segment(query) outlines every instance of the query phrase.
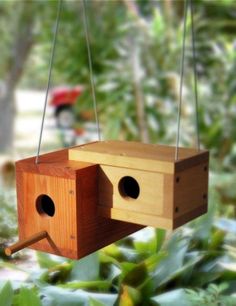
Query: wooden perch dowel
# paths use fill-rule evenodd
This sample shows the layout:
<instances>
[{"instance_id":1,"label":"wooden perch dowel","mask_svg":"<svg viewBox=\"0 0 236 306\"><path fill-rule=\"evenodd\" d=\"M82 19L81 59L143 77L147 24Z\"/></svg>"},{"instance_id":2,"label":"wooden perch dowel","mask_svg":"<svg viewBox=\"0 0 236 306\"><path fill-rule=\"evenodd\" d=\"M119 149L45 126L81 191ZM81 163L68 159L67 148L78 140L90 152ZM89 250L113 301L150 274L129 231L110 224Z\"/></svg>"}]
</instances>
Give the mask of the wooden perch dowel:
<instances>
[{"instance_id":1,"label":"wooden perch dowel","mask_svg":"<svg viewBox=\"0 0 236 306\"><path fill-rule=\"evenodd\" d=\"M9 256L20 250L21 250L43 239L47 237L48 235L46 231L42 231L38 233L37 233L26 239L18 242L9 247L5 248L5 253L8 257Z\"/></svg>"}]
</instances>

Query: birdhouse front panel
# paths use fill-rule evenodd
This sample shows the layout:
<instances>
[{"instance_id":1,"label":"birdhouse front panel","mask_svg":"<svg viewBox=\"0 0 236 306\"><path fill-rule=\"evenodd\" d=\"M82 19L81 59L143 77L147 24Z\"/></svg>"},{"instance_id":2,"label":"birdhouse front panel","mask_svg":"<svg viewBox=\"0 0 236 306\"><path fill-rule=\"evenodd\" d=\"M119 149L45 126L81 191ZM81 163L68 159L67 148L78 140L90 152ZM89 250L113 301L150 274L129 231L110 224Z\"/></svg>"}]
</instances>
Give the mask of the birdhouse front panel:
<instances>
[{"instance_id":1,"label":"birdhouse front panel","mask_svg":"<svg viewBox=\"0 0 236 306\"><path fill-rule=\"evenodd\" d=\"M164 212L164 176L160 173L151 172L104 165L101 165L99 171L99 204L105 207L110 208L122 209L129 211L135 211L141 213L147 213L151 212L156 215L162 215ZM159 202L159 205L155 204Z\"/></svg>"},{"instance_id":2,"label":"birdhouse front panel","mask_svg":"<svg viewBox=\"0 0 236 306\"><path fill-rule=\"evenodd\" d=\"M168 229L172 229L191 220L207 211L208 167L209 152L205 151L199 151L192 149L180 148L179 157L178 161L175 160L175 148L166 146L144 144L131 142L109 141L88 144L70 149L68 157L72 160L79 160L87 162L91 160L99 165L98 179L99 183L99 211L104 217L134 223Z\"/></svg>"},{"instance_id":3,"label":"birdhouse front panel","mask_svg":"<svg viewBox=\"0 0 236 306\"><path fill-rule=\"evenodd\" d=\"M132 222L148 226L152 226L162 228L171 228L172 224L173 210L173 194L168 190L173 184L173 176L169 179L167 175L157 172L144 171L117 167L101 165L99 172L99 210L101 215L119 220Z\"/></svg>"},{"instance_id":4,"label":"birdhouse front panel","mask_svg":"<svg viewBox=\"0 0 236 306\"><path fill-rule=\"evenodd\" d=\"M89 169L96 166L92 164L84 163L68 163L66 150L56 152L47 154L41 157L41 164L35 164L35 158L31 158L20 161L16 163L17 186L19 230L19 236L21 240L41 231L47 231L48 235L48 239L44 239L32 245L32 248L39 250L48 252L63 256L74 258L78 258L78 222L77 218L79 206L77 200L78 195L77 178L84 169Z\"/></svg>"},{"instance_id":5,"label":"birdhouse front panel","mask_svg":"<svg viewBox=\"0 0 236 306\"><path fill-rule=\"evenodd\" d=\"M47 237L31 245L31 248L70 258L77 259L82 257L98 249L142 228L140 225L114 220L108 220L98 214L98 166L97 164L68 160L68 150L62 150L40 156L40 164L35 164L35 158L29 158L16 163L17 192L18 206L19 234L20 241L26 239L38 233L43 232L47 232Z\"/></svg>"}]
</instances>

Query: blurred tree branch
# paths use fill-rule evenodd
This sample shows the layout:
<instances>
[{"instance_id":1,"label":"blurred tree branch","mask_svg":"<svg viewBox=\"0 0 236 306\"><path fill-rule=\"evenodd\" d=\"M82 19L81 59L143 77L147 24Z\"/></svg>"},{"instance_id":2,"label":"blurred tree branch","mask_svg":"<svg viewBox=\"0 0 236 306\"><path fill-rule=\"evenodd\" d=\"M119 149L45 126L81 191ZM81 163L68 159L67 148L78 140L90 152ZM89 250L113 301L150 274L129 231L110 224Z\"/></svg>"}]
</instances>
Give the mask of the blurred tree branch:
<instances>
[{"instance_id":1,"label":"blurred tree branch","mask_svg":"<svg viewBox=\"0 0 236 306\"><path fill-rule=\"evenodd\" d=\"M145 100L143 91L142 86L142 70L140 60L139 45L135 38L131 38L131 57L133 81L133 86L135 101L137 118L137 122L140 138L141 141L147 143L150 141L148 132L148 128L147 119L145 113ZM136 22L138 26L144 33L148 34L148 25L145 19L140 15L138 7L135 1L131 0L123 0L123 2L132 16L134 17Z\"/></svg>"},{"instance_id":2,"label":"blurred tree branch","mask_svg":"<svg viewBox=\"0 0 236 306\"><path fill-rule=\"evenodd\" d=\"M12 46L11 52L7 54L4 74L1 86L0 101L0 151L6 151L11 149L13 144L14 124L15 109L14 100L14 91L22 75L24 66L26 62L34 42L34 13L35 5L30 1L25 1L16 5L16 10L19 10L19 16L16 15L16 21L11 44Z\"/></svg>"},{"instance_id":3,"label":"blurred tree branch","mask_svg":"<svg viewBox=\"0 0 236 306\"><path fill-rule=\"evenodd\" d=\"M144 30L148 30L148 25L146 21L141 15L138 8L136 1L132 0L123 0L124 5L125 5L128 10L128 11L136 20L139 26Z\"/></svg>"},{"instance_id":4,"label":"blurred tree branch","mask_svg":"<svg viewBox=\"0 0 236 306\"><path fill-rule=\"evenodd\" d=\"M140 138L141 142L149 143L150 139L149 138L147 120L145 112L145 101L143 92L142 87L142 66L141 68L139 49L138 45L134 43L132 43L132 48L131 46L132 51L131 62L132 62L133 82L134 95L135 99L137 117L137 121Z\"/></svg>"}]
</instances>

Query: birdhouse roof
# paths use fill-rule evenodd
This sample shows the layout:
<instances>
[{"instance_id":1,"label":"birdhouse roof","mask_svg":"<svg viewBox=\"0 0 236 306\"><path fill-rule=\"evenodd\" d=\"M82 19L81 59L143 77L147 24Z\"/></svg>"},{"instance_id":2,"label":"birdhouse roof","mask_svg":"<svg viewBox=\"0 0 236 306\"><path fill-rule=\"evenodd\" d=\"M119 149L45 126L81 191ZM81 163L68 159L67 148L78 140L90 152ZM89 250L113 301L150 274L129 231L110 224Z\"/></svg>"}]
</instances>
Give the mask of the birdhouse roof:
<instances>
[{"instance_id":1,"label":"birdhouse roof","mask_svg":"<svg viewBox=\"0 0 236 306\"><path fill-rule=\"evenodd\" d=\"M90 143L69 149L69 160L76 160L93 163L120 167L137 169L149 171L158 171L164 173L172 173L183 170L187 167L190 167L198 164L208 159L209 152L204 150L198 151L197 149L187 148L179 148L179 157L177 161L175 159L175 147L171 146L152 144L146 144L138 142L122 141L100 141L96 142Z\"/></svg>"}]
</instances>

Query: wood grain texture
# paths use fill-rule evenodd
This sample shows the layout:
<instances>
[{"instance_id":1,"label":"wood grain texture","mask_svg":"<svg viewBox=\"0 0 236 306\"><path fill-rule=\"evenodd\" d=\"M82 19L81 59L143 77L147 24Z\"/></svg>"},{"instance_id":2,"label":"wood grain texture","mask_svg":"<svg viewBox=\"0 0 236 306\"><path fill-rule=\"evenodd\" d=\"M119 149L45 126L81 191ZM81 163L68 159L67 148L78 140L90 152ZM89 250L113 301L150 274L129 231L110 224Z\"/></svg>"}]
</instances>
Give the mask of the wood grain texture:
<instances>
[{"instance_id":1,"label":"wood grain texture","mask_svg":"<svg viewBox=\"0 0 236 306\"><path fill-rule=\"evenodd\" d=\"M142 213L149 213L151 212L156 215L162 215L164 208L164 178L163 174L138 170L116 167L101 165L99 168L99 206L111 207L130 211L134 211ZM126 196L122 194L119 188L119 184L122 178L127 176L134 178L137 182L139 186L140 190L138 198L136 199Z\"/></svg>"},{"instance_id":2,"label":"wood grain texture","mask_svg":"<svg viewBox=\"0 0 236 306\"><path fill-rule=\"evenodd\" d=\"M175 176L174 193L174 202L175 218L180 216L203 205L207 205L208 193L208 163L205 163L192 167L183 171L177 172Z\"/></svg>"},{"instance_id":3,"label":"wood grain texture","mask_svg":"<svg viewBox=\"0 0 236 306\"><path fill-rule=\"evenodd\" d=\"M102 165L108 165L126 168L173 174L177 170L185 169L191 163L192 166L208 159L208 151L198 151L195 149L179 148L179 160L175 162L175 147L161 145L145 144L136 142L120 141L101 141L95 143L87 144L69 149L69 160L78 160L86 162L92 162Z\"/></svg>"},{"instance_id":4,"label":"wood grain texture","mask_svg":"<svg viewBox=\"0 0 236 306\"><path fill-rule=\"evenodd\" d=\"M59 255L69 257L71 253L73 258L77 256L77 246L78 242L77 231L77 223L76 216L77 212L76 193L76 181L72 179L44 175L32 173L23 173L23 193L24 213L23 217L24 223L22 224L24 228L24 239L32 235L32 231L34 233L43 230L47 231L50 238L53 243L53 245L47 240L43 240L31 246L34 248L51 252L55 252ZM36 204L38 197L43 195L46 195L50 197L54 203L55 207L55 215L50 216L45 213L39 213L37 209Z\"/></svg>"},{"instance_id":5,"label":"wood grain texture","mask_svg":"<svg viewBox=\"0 0 236 306\"><path fill-rule=\"evenodd\" d=\"M98 165L90 163L72 161L68 161L68 149L55 152L40 156L40 164L35 165L35 158L30 158L17 162L16 167L18 210L19 234L20 240L24 240L38 232L45 230L48 234L47 238L30 246L33 249L44 251L74 259L80 258L104 246L122 238L142 228L140 225L113 220L108 220L98 215L97 211L98 193ZM43 213L42 209L37 209L38 197L42 195L46 195L50 197L55 206L55 212L53 217Z\"/></svg>"},{"instance_id":6,"label":"wood grain texture","mask_svg":"<svg viewBox=\"0 0 236 306\"><path fill-rule=\"evenodd\" d=\"M139 224L172 229L181 224L185 223L202 214L207 210L201 207L207 207L208 185L208 171L209 151L198 151L194 149L180 148L178 161L175 161L175 147L143 144L141 143L117 141L105 141L85 145L70 149L69 154L70 159L79 159L87 162L92 160L100 164L98 180L99 182L99 210L102 215L108 218L137 223ZM119 189L119 183L124 176L129 176L136 180L140 188L140 195L134 199L124 196Z\"/></svg>"},{"instance_id":7,"label":"wood grain texture","mask_svg":"<svg viewBox=\"0 0 236 306\"><path fill-rule=\"evenodd\" d=\"M208 167L209 153L205 151L198 152L192 149L180 148L180 160L174 161L175 148L171 147L127 142L112 141L108 142L97 142L69 149L57 151L40 156L40 163L35 165L35 156L16 163L17 194L18 204L19 236L23 240L45 230L48 234L47 238L33 244L31 248L75 259L85 256L146 226L152 226L167 229L173 229L193 219L207 211L208 181ZM120 183L124 177L132 178L138 184L139 192L137 198L132 198L121 190ZM54 202L55 212L52 216L46 214L43 207L38 208L38 198L43 195L47 195ZM45 206L49 207L47 200Z\"/></svg>"},{"instance_id":8,"label":"wood grain texture","mask_svg":"<svg viewBox=\"0 0 236 306\"><path fill-rule=\"evenodd\" d=\"M94 165L94 163L90 162L89 163L77 161L70 161L68 158L68 149L65 149L54 152L52 152L45 154L41 155L39 160L40 162L39 164L35 164L35 157L27 158L16 162L16 171L28 172L46 175L58 177L62 177L71 179L75 179L76 175L76 170L85 168L89 166Z\"/></svg>"},{"instance_id":9,"label":"wood grain texture","mask_svg":"<svg viewBox=\"0 0 236 306\"><path fill-rule=\"evenodd\" d=\"M78 190L77 195L78 196L77 201L79 205L78 215L77 219L79 220L78 225L78 246L79 258L122 238L134 232L143 228L143 226L126 222L117 221L110 218L105 218L99 214L98 207L98 168L91 168L89 172L83 173L79 173L80 176L77 181L77 186Z\"/></svg>"},{"instance_id":10,"label":"wood grain texture","mask_svg":"<svg viewBox=\"0 0 236 306\"><path fill-rule=\"evenodd\" d=\"M207 204L202 204L204 205L199 206L196 208L192 210L190 210L186 213L178 217L178 216L174 219L173 224L173 229L175 229L182 225L186 224L187 222L191 221L196 218L208 212L208 208Z\"/></svg>"},{"instance_id":11,"label":"wood grain texture","mask_svg":"<svg viewBox=\"0 0 236 306\"><path fill-rule=\"evenodd\" d=\"M121 209L111 208L107 208L100 206L99 208L99 212L102 216L116 220L120 220L126 222L132 222L146 226L150 226L158 228L167 229L173 229L174 227L172 218L167 218L160 216L155 215L150 213L150 214L139 213L135 211L129 211Z\"/></svg>"}]
</instances>

